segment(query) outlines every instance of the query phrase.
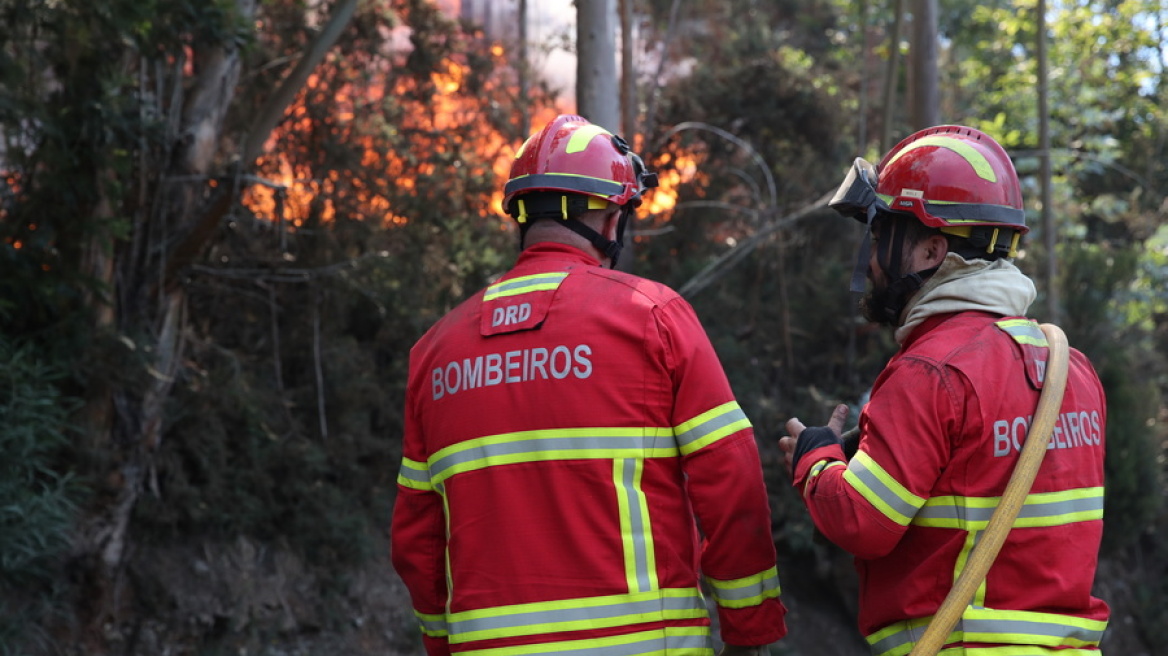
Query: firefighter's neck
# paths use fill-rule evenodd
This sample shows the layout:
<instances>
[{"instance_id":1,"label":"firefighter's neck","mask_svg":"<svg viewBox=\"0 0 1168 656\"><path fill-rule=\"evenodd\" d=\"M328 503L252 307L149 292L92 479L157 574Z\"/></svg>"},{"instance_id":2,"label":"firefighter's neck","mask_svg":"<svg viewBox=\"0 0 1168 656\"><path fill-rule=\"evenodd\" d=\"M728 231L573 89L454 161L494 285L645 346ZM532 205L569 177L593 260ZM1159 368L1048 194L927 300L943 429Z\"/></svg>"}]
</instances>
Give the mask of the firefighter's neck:
<instances>
[{"instance_id":1,"label":"firefighter's neck","mask_svg":"<svg viewBox=\"0 0 1168 656\"><path fill-rule=\"evenodd\" d=\"M540 243L557 243L574 247L597 259L602 266L609 266L612 262L586 238L571 230L558 221L546 219L535 221L528 229L524 242L525 248ZM599 233L606 239L615 240L619 215L619 211L613 212L602 210L589 210L577 219Z\"/></svg>"}]
</instances>

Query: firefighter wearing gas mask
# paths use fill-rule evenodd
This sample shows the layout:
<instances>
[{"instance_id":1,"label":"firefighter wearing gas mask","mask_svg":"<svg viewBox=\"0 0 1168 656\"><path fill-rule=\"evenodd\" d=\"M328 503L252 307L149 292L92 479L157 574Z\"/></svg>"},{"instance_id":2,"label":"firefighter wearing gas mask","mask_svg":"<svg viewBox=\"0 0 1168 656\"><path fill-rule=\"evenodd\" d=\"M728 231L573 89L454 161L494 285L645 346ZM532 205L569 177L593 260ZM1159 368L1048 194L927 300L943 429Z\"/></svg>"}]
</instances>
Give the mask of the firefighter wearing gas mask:
<instances>
[{"instance_id":1,"label":"firefighter wearing gas mask","mask_svg":"<svg viewBox=\"0 0 1168 656\"><path fill-rule=\"evenodd\" d=\"M779 440L794 482L821 533L854 556L860 579L859 627L876 656L907 655L957 579L1012 475L1045 379L1049 343L1037 323L1025 316L1036 295L1034 284L1010 261L1027 231L1018 176L1005 150L987 134L963 126L939 126L915 133L896 145L876 167L858 158L830 204L840 213L858 220L866 228L853 279L853 291L867 291L861 303L866 319L893 327L899 348L876 380L860 416L858 450L848 461L840 437L849 408L837 406L827 426L807 428L797 417L787 423L788 436ZM1018 518L971 604L964 611L942 654L988 655L1096 654L1110 613L1107 604L1091 594L1102 530L1106 407L1102 386L1089 361L1072 348L1066 391L1048 451Z\"/></svg>"}]
</instances>

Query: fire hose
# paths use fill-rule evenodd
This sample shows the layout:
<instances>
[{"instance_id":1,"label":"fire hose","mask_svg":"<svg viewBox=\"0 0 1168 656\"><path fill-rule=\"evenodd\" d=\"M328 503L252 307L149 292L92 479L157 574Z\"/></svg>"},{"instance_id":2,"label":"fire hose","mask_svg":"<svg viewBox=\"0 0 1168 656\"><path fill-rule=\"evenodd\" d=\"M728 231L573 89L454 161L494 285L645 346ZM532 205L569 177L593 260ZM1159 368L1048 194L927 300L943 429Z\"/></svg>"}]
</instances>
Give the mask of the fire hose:
<instances>
[{"instance_id":1,"label":"fire hose","mask_svg":"<svg viewBox=\"0 0 1168 656\"><path fill-rule=\"evenodd\" d=\"M909 656L935 656L945 644L951 632L994 562L1028 495L1044 457L1063 400L1069 367L1067 340L1062 330L1053 324L1040 324L1049 346L1045 383L1039 398L1035 414L1017 463L1005 490L984 531L971 553L966 565ZM858 441L858 427L844 433L845 451L854 451Z\"/></svg>"},{"instance_id":2,"label":"fire hose","mask_svg":"<svg viewBox=\"0 0 1168 656\"><path fill-rule=\"evenodd\" d=\"M1059 412L1065 390L1069 366L1067 340L1062 330L1053 324L1042 324L1040 327L1046 336L1049 346L1045 383L1038 402L1034 419L1016 465L1005 490L982 535L973 549L966 565L922 636L911 651L910 656L934 656L945 644L951 632L996 558L1025 501L1042 462Z\"/></svg>"}]
</instances>

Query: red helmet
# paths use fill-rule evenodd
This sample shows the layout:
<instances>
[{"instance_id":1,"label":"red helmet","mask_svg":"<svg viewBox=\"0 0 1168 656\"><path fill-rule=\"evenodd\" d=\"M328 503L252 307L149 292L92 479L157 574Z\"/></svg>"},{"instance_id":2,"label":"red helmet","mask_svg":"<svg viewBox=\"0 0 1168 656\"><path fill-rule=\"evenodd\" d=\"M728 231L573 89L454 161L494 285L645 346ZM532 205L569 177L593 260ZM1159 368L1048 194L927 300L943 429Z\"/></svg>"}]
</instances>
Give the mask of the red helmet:
<instances>
[{"instance_id":1,"label":"red helmet","mask_svg":"<svg viewBox=\"0 0 1168 656\"><path fill-rule=\"evenodd\" d=\"M973 128L950 125L943 125L922 130L904 139L886 154L878 166L878 180L875 189L879 204L889 211L910 213L927 226L939 228L948 233L968 236L969 231L961 229L979 226L1007 228L1022 234L1027 232L1019 182L1014 166L1005 150L991 137Z\"/></svg>"},{"instance_id":2,"label":"red helmet","mask_svg":"<svg viewBox=\"0 0 1168 656\"><path fill-rule=\"evenodd\" d=\"M643 164L635 154L630 153L628 144L621 138L579 116L573 115L560 115L542 130L529 138L517 152L504 190L503 209L514 216L519 216L511 203L516 196L537 191L565 192L584 195L623 206L630 203L638 205L646 182ZM604 208L604 204L589 202L589 208Z\"/></svg>"}]
</instances>

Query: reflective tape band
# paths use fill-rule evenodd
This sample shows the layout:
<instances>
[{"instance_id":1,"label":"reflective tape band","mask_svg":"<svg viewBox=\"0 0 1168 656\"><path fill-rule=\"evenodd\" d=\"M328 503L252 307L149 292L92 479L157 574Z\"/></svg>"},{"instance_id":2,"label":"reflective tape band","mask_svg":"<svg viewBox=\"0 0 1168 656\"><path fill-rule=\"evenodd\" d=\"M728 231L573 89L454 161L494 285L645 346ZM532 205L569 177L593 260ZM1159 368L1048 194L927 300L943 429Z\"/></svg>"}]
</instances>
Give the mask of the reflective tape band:
<instances>
[{"instance_id":1,"label":"reflective tape band","mask_svg":"<svg viewBox=\"0 0 1168 656\"><path fill-rule=\"evenodd\" d=\"M779 579L776 566L757 574L735 580L720 580L706 577L706 581L711 585L713 597L718 605L725 608L743 608L757 606L767 599L772 598L777 598L781 592Z\"/></svg>"},{"instance_id":2,"label":"reflective tape band","mask_svg":"<svg viewBox=\"0 0 1168 656\"><path fill-rule=\"evenodd\" d=\"M954 650L943 650L939 652L940 656L958 655L963 656L1100 656L1100 650L1093 648L1078 649L1070 648L1050 648L1026 645L990 646L968 646Z\"/></svg>"},{"instance_id":3,"label":"reflective tape band","mask_svg":"<svg viewBox=\"0 0 1168 656\"><path fill-rule=\"evenodd\" d=\"M641 486L644 461L640 459L620 459L614 461L614 482L617 492L619 518L627 581L630 592L649 591L658 588L658 579L656 571L655 548L652 538L648 504Z\"/></svg>"},{"instance_id":4,"label":"reflective tape band","mask_svg":"<svg viewBox=\"0 0 1168 656\"><path fill-rule=\"evenodd\" d=\"M545 655L568 656L715 656L708 628L704 627L666 627L659 630L647 631L593 639L586 639L478 650L465 650L457 652L460 656L514 656Z\"/></svg>"},{"instance_id":5,"label":"reflective tape band","mask_svg":"<svg viewBox=\"0 0 1168 656\"><path fill-rule=\"evenodd\" d=\"M1051 648L1097 648L1108 622L1067 615L1026 611L1010 611L971 607L966 609L963 616L947 639L946 643L961 642L1022 645ZM933 618L929 617L894 624L866 637L874 656L897 656L909 653L913 644L923 636L924 629ZM1057 651L1060 655L1069 652Z\"/></svg>"},{"instance_id":6,"label":"reflective tape band","mask_svg":"<svg viewBox=\"0 0 1168 656\"><path fill-rule=\"evenodd\" d=\"M446 621L445 615L439 614L425 614L414 609L414 613L420 624L421 629L424 634L430 637L446 637L448 634L448 627Z\"/></svg>"},{"instance_id":7,"label":"reflective tape band","mask_svg":"<svg viewBox=\"0 0 1168 656\"><path fill-rule=\"evenodd\" d=\"M450 643L455 644L473 641L538 635L571 631L625 626L653 622L700 619L709 617L704 601L698 588L668 588L649 592L562 600L506 606L453 613L448 616Z\"/></svg>"},{"instance_id":8,"label":"reflective tape band","mask_svg":"<svg viewBox=\"0 0 1168 656\"><path fill-rule=\"evenodd\" d=\"M1027 495L1013 527L1049 527L1103 519L1104 490L1101 486L1048 493L1038 493ZM965 530L985 530L992 514L1001 501L1000 497L970 497L943 496L930 498L911 521L914 525Z\"/></svg>"},{"instance_id":9,"label":"reflective tape band","mask_svg":"<svg viewBox=\"0 0 1168 656\"><path fill-rule=\"evenodd\" d=\"M616 428L579 428L518 432L483 437L465 441L440 450L429 459L431 481L435 485L456 474L493 466L527 462L565 460L664 457L677 457L678 449L673 440L671 428L620 427Z\"/></svg>"},{"instance_id":10,"label":"reflective tape band","mask_svg":"<svg viewBox=\"0 0 1168 656\"><path fill-rule=\"evenodd\" d=\"M429 469L426 464L411 460L403 457L397 483L404 487L424 491L429 491L433 489L431 482Z\"/></svg>"},{"instance_id":11,"label":"reflective tape band","mask_svg":"<svg viewBox=\"0 0 1168 656\"><path fill-rule=\"evenodd\" d=\"M841 461L837 461L821 460L812 465L805 480L802 493L806 499L810 494L812 487L811 483L826 470L833 467L846 467L848 463Z\"/></svg>"},{"instance_id":12,"label":"reflective tape band","mask_svg":"<svg viewBox=\"0 0 1168 656\"><path fill-rule=\"evenodd\" d=\"M1039 347L1048 348L1049 344L1044 333L1036 322L1028 319L1010 319L995 322L995 324L1019 343Z\"/></svg>"},{"instance_id":13,"label":"reflective tape band","mask_svg":"<svg viewBox=\"0 0 1168 656\"><path fill-rule=\"evenodd\" d=\"M726 436L751 427L749 420L736 401L731 401L703 413L675 427L674 433L682 455L688 455Z\"/></svg>"},{"instance_id":14,"label":"reflective tape band","mask_svg":"<svg viewBox=\"0 0 1168 656\"><path fill-rule=\"evenodd\" d=\"M898 524L905 526L909 524L919 508L925 503L924 499L911 493L884 470L865 451L858 451L850 462L844 475L844 480L876 508L879 512Z\"/></svg>"},{"instance_id":15,"label":"reflective tape band","mask_svg":"<svg viewBox=\"0 0 1168 656\"><path fill-rule=\"evenodd\" d=\"M488 301L500 298L514 296L532 292L555 290L569 274L565 272L550 272L513 278L498 282L489 286L485 291L483 300Z\"/></svg>"}]
</instances>

